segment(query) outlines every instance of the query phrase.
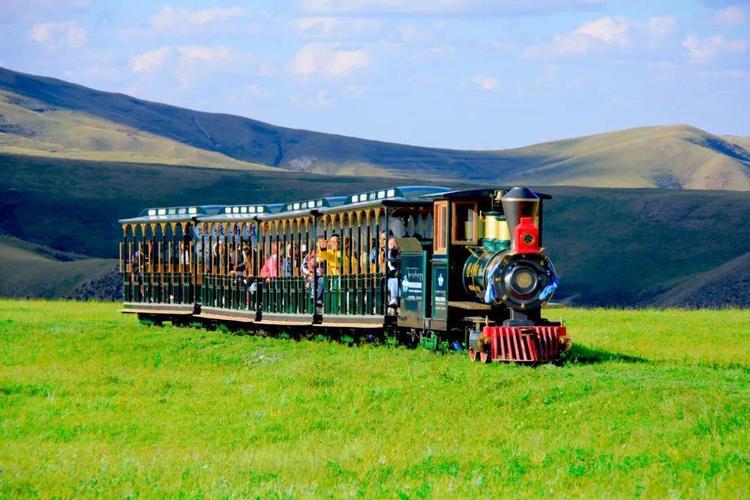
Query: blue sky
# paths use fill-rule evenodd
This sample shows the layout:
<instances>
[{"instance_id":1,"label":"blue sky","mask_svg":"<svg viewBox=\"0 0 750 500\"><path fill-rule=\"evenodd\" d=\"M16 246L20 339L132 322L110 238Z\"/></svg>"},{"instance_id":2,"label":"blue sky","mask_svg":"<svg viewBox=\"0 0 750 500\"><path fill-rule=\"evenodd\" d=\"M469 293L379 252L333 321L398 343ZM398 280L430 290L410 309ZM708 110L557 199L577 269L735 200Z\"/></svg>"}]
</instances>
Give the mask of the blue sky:
<instances>
[{"instance_id":1,"label":"blue sky","mask_svg":"<svg viewBox=\"0 0 750 500\"><path fill-rule=\"evenodd\" d=\"M698 0L668 1L553 0L527 1L492 0L335 0L190 2L51 0L0 0L0 66L31 73L52 76L100 89L201 110L238 114L280 125L388 141L450 148L497 149L642 125L688 123L716 133L750 135L750 2Z\"/></svg>"}]
</instances>

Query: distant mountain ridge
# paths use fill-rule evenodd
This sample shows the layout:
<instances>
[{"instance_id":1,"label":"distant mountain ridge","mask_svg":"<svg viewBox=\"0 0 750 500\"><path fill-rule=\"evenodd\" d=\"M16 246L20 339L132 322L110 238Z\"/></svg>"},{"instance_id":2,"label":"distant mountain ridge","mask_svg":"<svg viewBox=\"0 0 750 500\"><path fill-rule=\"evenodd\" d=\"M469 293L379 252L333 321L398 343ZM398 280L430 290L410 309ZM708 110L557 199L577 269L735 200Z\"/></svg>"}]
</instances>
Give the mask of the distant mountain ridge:
<instances>
[{"instance_id":1,"label":"distant mountain ridge","mask_svg":"<svg viewBox=\"0 0 750 500\"><path fill-rule=\"evenodd\" d=\"M572 185L594 187L656 187L676 189L750 190L750 138L715 135L688 125L644 127L499 151L466 151L403 145L282 127L234 115L202 112L138 99L126 95L99 91L56 79L25 74L0 68L0 152L106 161L130 161L134 163L168 163L226 168L283 170L322 174L397 177L501 183L521 182L539 185ZM68 123L78 128L76 134L63 135ZM55 114L51 119L38 118L45 113Z\"/></svg>"}]
</instances>

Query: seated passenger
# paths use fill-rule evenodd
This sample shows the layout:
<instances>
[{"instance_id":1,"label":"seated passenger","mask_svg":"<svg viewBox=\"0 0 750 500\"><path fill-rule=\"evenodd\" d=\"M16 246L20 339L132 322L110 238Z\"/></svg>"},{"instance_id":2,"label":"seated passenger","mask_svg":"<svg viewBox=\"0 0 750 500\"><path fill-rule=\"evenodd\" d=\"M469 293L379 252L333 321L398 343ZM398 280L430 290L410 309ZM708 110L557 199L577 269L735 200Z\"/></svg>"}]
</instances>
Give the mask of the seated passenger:
<instances>
[{"instance_id":1,"label":"seated passenger","mask_svg":"<svg viewBox=\"0 0 750 500\"><path fill-rule=\"evenodd\" d=\"M312 272L314 267L314 263L315 249L314 249L309 253L307 253L307 248L305 244L302 244L301 249L301 256L300 275L304 278L306 288L312 280Z\"/></svg>"},{"instance_id":2,"label":"seated passenger","mask_svg":"<svg viewBox=\"0 0 750 500\"><path fill-rule=\"evenodd\" d=\"M380 232L379 245L376 246L373 240L370 259L371 269L371 273L378 273L385 272L386 252L387 243L385 230ZM394 237L393 232L389 230L388 237Z\"/></svg>"},{"instance_id":3,"label":"seated passenger","mask_svg":"<svg viewBox=\"0 0 750 500\"><path fill-rule=\"evenodd\" d=\"M334 233L329 239L327 243L327 247L319 252L319 260L324 260L327 264L328 275L333 276L339 276L342 274L347 274L351 268L350 265L349 248L342 254L340 247L340 239L339 235ZM356 256L351 256L351 264L355 267L359 264Z\"/></svg>"},{"instance_id":4,"label":"seated passenger","mask_svg":"<svg viewBox=\"0 0 750 500\"><path fill-rule=\"evenodd\" d=\"M321 255L328 251L328 243L323 237L319 237L317 241L317 248L310 253L311 260L309 261L314 264L314 273L316 277L315 290L315 297L316 307L322 307L324 294L324 277L328 272L328 262L326 258L322 258Z\"/></svg>"},{"instance_id":5,"label":"seated passenger","mask_svg":"<svg viewBox=\"0 0 750 500\"><path fill-rule=\"evenodd\" d=\"M348 235L344 240L344 265L343 274L359 274L359 259L352 249L352 243L351 239Z\"/></svg>"},{"instance_id":6,"label":"seated passenger","mask_svg":"<svg viewBox=\"0 0 750 500\"><path fill-rule=\"evenodd\" d=\"M278 245L274 242L271 246L271 254L266 260L263 266L260 271L259 275L261 278L265 278L269 279L278 277L277 260L278 262Z\"/></svg>"},{"instance_id":7,"label":"seated passenger","mask_svg":"<svg viewBox=\"0 0 750 500\"><path fill-rule=\"evenodd\" d=\"M399 283L400 261L400 250L395 238L391 237L388 241L388 252L386 276L387 278L388 300L388 310L389 314L396 314L399 304Z\"/></svg>"},{"instance_id":8,"label":"seated passenger","mask_svg":"<svg viewBox=\"0 0 750 500\"><path fill-rule=\"evenodd\" d=\"M282 258L282 277L291 277L293 273L294 261L292 254L292 244L288 243L286 246L286 250L284 255Z\"/></svg>"},{"instance_id":9,"label":"seated passenger","mask_svg":"<svg viewBox=\"0 0 750 500\"><path fill-rule=\"evenodd\" d=\"M327 274L331 276L336 276L340 275L340 256L341 258L339 235L334 233L328 240L323 242L322 246L319 245L318 262L326 262Z\"/></svg>"}]
</instances>

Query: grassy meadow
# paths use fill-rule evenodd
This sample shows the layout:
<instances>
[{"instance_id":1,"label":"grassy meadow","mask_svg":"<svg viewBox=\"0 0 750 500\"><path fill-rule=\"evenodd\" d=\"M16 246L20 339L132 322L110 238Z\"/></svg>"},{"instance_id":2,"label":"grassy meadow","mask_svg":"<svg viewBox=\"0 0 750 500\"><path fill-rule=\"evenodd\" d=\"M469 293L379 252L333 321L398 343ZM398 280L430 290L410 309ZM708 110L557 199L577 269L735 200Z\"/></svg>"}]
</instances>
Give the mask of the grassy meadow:
<instances>
[{"instance_id":1,"label":"grassy meadow","mask_svg":"<svg viewBox=\"0 0 750 500\"><path fill-rule=\"evenodd\" d=\"M550 311L549 316L565 318L576 346L563 366L472 365L465 356L381 346L349 347L338 343L275 339L188 328L141 326L134 317L117 314L117 304L0 300L0 497L50 496L255 496L266 497L347 496L421 498L554 495L573 496L750 497L750 311L654 311L562 309Z\"/></svg>"}]
</instances>

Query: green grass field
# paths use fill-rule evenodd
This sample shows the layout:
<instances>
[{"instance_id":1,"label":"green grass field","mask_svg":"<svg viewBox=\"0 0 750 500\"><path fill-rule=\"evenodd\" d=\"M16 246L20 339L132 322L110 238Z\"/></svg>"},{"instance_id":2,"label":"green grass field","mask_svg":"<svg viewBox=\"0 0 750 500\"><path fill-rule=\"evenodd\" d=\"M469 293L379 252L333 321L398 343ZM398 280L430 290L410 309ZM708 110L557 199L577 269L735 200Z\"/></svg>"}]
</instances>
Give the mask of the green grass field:
<instances>
[{"instance_id":1,"label":"green grass field","mask_svg":"<svg viewBox=\"0 0 750 500\"><path fill-rule=\"evenodd\" d=\"M561 495L566 496L749 497L750 489L750 311L702 311L552 310L550 317L564 316L576 345L571 360L562 366L529 367L473 364L464 356L381 346L350 347L336 343L274 339L187 328L141 326L132 316L118 315L116 304L6 301L0 301L0 497L39 496L251 496L272 497L340 496L437 497Z\"/></svg>"}]
</instances>

